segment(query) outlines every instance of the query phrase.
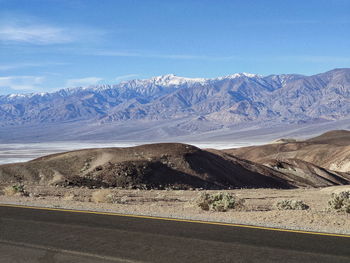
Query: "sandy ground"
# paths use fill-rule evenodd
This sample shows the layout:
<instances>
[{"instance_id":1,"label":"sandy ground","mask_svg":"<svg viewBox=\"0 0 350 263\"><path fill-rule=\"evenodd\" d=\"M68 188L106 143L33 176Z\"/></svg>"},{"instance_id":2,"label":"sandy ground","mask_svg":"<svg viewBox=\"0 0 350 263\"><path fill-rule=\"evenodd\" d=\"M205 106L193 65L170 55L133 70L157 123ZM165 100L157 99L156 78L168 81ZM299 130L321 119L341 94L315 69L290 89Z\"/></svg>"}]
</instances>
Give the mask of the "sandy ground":
<instances>
[{"instance_id":1,"label":"sandy ground","mask_svg":"<svg viewBox=\"0 0 350 263\"><path fill-rule=\"evenodd\" d=\"M31 196L10 196L0 195L0 203L7 204L18 204L22 205L97 211L142 215L211 221L244 224L293 229L323 232L333 233L350 234L350 213L329 211L327 205L332 193L350 189L350 186L341 186L318 189L295 189L291 190L263 189L242 189L225 191L236 195L245 200L244 207L239 210L230 210L226 212L218 212L204 211L195 205L194 200L202 191L178 190L134 190L110 189L116 196L117 203L97 203L91 202L92 193L99 190L83 188L68 188L41 186L26 186L25 189ZM297 211L289 210L279 211L274 206L277 200L294 199L301 200L310 206L309 210Z\"/></svg>"}]
</instances>

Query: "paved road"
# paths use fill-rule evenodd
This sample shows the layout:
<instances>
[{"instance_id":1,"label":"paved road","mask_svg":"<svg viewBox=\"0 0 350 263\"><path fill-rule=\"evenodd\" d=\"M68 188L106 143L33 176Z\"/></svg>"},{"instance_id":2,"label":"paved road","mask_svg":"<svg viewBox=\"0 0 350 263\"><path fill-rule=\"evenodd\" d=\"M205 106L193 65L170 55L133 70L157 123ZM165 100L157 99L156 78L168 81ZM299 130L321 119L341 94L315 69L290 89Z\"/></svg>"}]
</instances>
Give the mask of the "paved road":
<instances>
[{"instance_id":1,"label":"paved road","mask_svg":"<svg viewBox=\"0 0 350 263\"><path fill-rule=\"evenodd\" d=\"M72 262L170 262L288 262L333 262L350 262L350 238L275 231L228 226L138 218L130 217L43 210L0 206L0 262L41 262L45 263Z\"/></svg>"}]
</instances>

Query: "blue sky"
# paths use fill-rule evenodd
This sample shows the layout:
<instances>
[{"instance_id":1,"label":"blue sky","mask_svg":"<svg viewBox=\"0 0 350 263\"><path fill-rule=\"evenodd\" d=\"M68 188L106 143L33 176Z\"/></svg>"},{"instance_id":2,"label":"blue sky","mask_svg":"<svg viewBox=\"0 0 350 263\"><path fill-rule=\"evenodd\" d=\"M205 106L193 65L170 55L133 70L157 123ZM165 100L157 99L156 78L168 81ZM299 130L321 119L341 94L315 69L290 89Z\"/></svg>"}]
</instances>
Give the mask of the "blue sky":
<instances>
[{"instance_id":1,"label":"blue sky","mask_svg":"<svg viewBox=\"0 0 350 263\"><path fill-rule=\"evenodd\" d=\"M51 91L62 88L106 83L113 84L124 80L149 77L172 73L180 76L193 77L216 77L241 72L257 73L264 75L279 73L297 73L309 75L326 71L335 68L350 67L350 0L283 0L240 1L206 0L148 1L102 0L0 0L0 94Z\"/></svg>"}]
</instances>

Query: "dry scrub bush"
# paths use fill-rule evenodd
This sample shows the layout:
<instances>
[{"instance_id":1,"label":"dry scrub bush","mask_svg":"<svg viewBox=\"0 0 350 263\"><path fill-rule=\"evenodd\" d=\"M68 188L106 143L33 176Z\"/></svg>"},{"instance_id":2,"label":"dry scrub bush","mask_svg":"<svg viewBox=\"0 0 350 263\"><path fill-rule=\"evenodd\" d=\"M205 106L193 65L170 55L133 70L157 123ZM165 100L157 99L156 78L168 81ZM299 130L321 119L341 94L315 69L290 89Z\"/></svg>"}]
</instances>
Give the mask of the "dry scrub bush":
<instances>
[{"instance_id":1,"label":"dry scrub bush","mask_svg":"<svg viewBox=\"0 0 350 263\"><path fill-rule=\"evenodd\" d=\"M280 200L274 205L276 206L278 210L305 210L309 209L309 206L302 201L300 200Z\"/></svg>"},{"instance_id":2,"label":"dry scrub bush","mask_svg":"<svg viewBox=\"0 0 350 263\"><path fill-rule=\"evenodd\" d=\"M66 201L74 201L76 197L75 194L71 193L65 193L63 197L63 200Z\"/></svg>"},{"instance_id":3,"label":"dry scrub bush","mask_svg":"<svg viewBox=\"0 0 350 263\"><path fill-rule=\"evenodd\" d=\"M113 203L113 194L110 190L106 189L101 189L103 190L98 190L92 193L91 201L97 203Z\"/></svg>"},{"instance_id":4,"label":"dry scrub bush","mask_svg":"<svg viewBox=\"0 0 350 263\"><path fill-rule=\"evenodd\" d=\"M340 211L344 211L348 213L350 213L350 191L342 191L344 192L337 193L333 193L331 198L328 202L329 208L335 210Z\"/></svg>"},{"instance_id":5,"label":"dry scrub bush","mask_svg":"<svg viewBox=\"0 0 350 263\"><path fill-rule=\"evenodd\" d=\"M6 196L14 196L16 193L15 189L11 186L8 186L3 189L3 194Z\"/></svg>"},{"instance_id":6,"label":"dry scrub bush","mask_svg":"<svg viewBox=\"0 0 350 263\"><path fill-rule=\"evenodd\" d=\"M3 192L5 196L24 195L26 195L26 193L24 189L24 186L22 185L11 185L13 186L8 186L3 189Z\"/></svg>"},{"instance_id":7,"label":"dry scrub bush","mask_svg":"<svg viewBox=\"0 0 350 263\"><path fill-rule=\"evenodd\" d=\"M118 197L117 194L107 189L101 189L103 190L98 190L92 193L91 201L97 203L114 203L123 204L127 203L128 199L128 196L126 196Z\"/></svg>"},{"instance_id":8,"label":"dry scrub bush","mask_svg":"<svg viewBox=\"0 0 350 263\"><path fill-rule=\"evenodd\" d=\"M235 196L228 193L224 193L220 192L218 193L213 194L205 193L201 193L197 199L196 198L196 203L202 210L211 211L225 212L229 209L233 209L238 207L242 207L243 203L244 200L240 199L239 199Z\"/></svg>"}]
</instances>

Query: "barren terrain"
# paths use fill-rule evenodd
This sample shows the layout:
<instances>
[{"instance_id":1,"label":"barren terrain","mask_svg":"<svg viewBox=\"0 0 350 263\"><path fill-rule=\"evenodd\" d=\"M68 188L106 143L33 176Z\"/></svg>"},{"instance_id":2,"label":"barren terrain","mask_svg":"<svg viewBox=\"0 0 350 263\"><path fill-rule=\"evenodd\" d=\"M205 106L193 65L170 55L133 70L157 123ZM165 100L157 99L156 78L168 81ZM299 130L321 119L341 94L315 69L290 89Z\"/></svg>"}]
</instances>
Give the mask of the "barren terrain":
<instances>
[{"instance_id":1,"label":"barren terrain","mask_svg":"<svg viewBox=\"0 0 350 263\"><path fill-rule=\"evenodd\" d=\"M115 203L98 203L92 202L92 193L100 190L74 187L69 188L41 186L25 186L30 196L10 196L0 195L0 203L11 204L18 204L30 206L39 206L55 208L65 208L94 211L115 212L119 213L189 219L245 224L259 225L263 226L324 232L350 234L350 214L343 212L328 211L328 202L332 193L346 190L350 190L350 186L338 186L323 188L281 190L273 189L241 189L225 191L245 200L243 208L222 212L202 211L195 203L195 199L204 191L192 190L139 190L107 189L116 196ZM276 201L290 199L301 200L310 206L310 210L279 210L275 207ZM218 191L205 191L211 193Z\"/></svg>"},{"instance_id":2,"label":"barren terrain","mask_svg":"<svg viewBox=\"0 0 350 263\"><path fill-rule=\"evenodd\" d=\"M147 144L135 147L87 149L54 154L38 158L29 162L0 165L0 182L5 183L19 183L30 184L37 183L49 185L99 187L116 187L140 189L187 189L194 188L217 189L254 188L279 188L288 189L300 187L321 187L348 184L350 180L350 174L323 170L316 166L300 165L296 168L302 171L297 174L292 173L287 169L279 169L279 165L267 165L238 158L229 152L225 152L218 150L204 150L191 145L176 143L159 143L157 144Z\"/></svg>"},{"instance_id":3,"label":"barren terrain","mask_svg":"<svg viewBox=\"0 0 350 263\"><path fill-rule=\"evenodd\" d=\"M350 150L350 131L332 131L311 139L300 141L289 138L265 145L226 150L210 149L201 149L192 145L177 143L166 143L148 144L131 147L85 149L47 155L27 162L0 165L0 203L114 212L129 214L145 215L215 221L337 233L350 233ZM200 205L198 199L204 193L213 194L224 192L230 195L220 195L220 201L211 207L208 203ZM210 201L216 202L218 195L206 195ZM331 194L347 191L335 197ZM333 204L328 203L332 197Z\"/></svg>"},{"instance_id":4,"label":"barren terrain","mask_svg":"<svg viewBox=\"0 0 350 263\"><path fill-rule=\"evenodd\" d=\"M244 159L263 164L267 163L271 160L299 159L317 166L338 172L343 172L345 173L350 171L350 131L346 130L336 130L327 132L319 136L306 140L267 144L259 146L253 146L224 150L228 153Z\"/></svg>"}]
</instances>

